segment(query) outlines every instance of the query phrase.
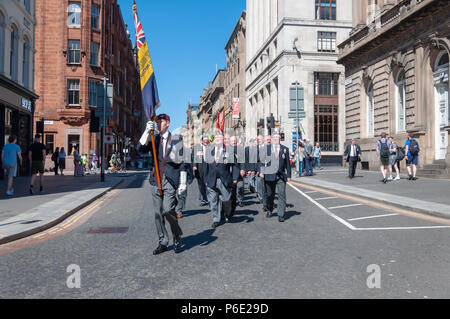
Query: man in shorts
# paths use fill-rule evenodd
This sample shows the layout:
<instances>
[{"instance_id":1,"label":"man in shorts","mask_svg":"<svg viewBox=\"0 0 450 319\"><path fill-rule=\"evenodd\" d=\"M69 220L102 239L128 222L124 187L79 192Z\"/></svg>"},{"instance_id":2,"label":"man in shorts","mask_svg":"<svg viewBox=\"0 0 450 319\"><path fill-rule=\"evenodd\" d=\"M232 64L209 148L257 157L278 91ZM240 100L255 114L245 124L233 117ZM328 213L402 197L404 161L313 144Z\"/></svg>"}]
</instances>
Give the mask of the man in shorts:
<instances>
[{"instance_id":1,"label":"man in shorts","mask_svg":"<svg viewBox=\"0 0 450 319\"><path fill-rule=\"evenodd\" d=\"M387 135L386 133L382 133L381 135L381 139L378 141L377 146L377 150L378 158L380 162L381 170L383 177L382 183L386 184L388 180L387 177L387 173L389 165L390 147L390 142L387 138L386 139Z\"/></svg>"},{"instance_id":2,"label":"man in shorts","mask_svg":"<svg viewBox=\"0 0 450 319\"><path fill-rule=\"evenodd\" d=\"M39 133L35 135L34 143L30 146L28 154L29 158L31 173L32 174L31 178L29 191L31 196L33 193L33 189L35 178L39 172L40 178L40 193L44 192L43 191L43 184L44 172L46 153L46 146L39 142L41 137Z\"/></svg>"},{"instance_id":3,"label":"man in shorts","mask_svg":"<svg viewBox=\"0 0 450 319\"><path fill-rule=\"evenodd\" d=\"M418 160L420 148L419 147L419 143L412 136L412 134L408 134L408 139L405 144L405 150L407 167L409 178L409 180L413 180L413 181L417 180L416 176L417 170Z\"/></svg>"},{"instance_id":4,"label":"man in shorts","mask_svg":"<svg viewBox=\"0 0 450 319\"><path fill-rule=\"evenodd\" d=\"M19 158L19 164L22 165L22 160L21 151L20 147L16 143L16 137L12 134L8 139L8 143L3 148L1 154L2 167L6 170L6 174L8 178L8 184L6 194L8 196L13 196L14 194L13 182L13 178L16 177L18 160Z\"/></svg>"}]
</instances>

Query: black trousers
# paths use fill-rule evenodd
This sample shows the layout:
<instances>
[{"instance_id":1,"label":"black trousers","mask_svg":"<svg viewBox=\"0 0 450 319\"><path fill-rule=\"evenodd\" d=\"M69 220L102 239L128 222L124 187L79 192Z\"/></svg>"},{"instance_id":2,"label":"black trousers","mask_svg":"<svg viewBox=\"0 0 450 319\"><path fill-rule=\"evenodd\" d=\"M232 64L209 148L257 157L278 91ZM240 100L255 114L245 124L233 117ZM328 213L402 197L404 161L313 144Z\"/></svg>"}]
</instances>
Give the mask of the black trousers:
<instances>
[{"instance_id":1,"label":"black trousers","mask_svg":"<svg viewBox=\"0 0 450 319\"><path fill-rule=\"evenodd\" d=\"M358 157L350 157L349 160L349 176L354 178L355 174L358 161Z\"/></svg>"}]
</instances>

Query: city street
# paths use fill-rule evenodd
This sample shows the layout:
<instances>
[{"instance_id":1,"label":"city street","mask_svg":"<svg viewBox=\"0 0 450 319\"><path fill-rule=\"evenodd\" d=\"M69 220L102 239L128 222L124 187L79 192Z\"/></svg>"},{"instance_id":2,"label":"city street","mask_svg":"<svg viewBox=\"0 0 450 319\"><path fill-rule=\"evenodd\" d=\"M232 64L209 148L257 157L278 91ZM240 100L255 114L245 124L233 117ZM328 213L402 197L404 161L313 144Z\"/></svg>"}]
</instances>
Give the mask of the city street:
<instances>
[{"instance_id":1,"label":"city street","mask_svg":"<svg viewBox=\"0 0 450 319\"><path fill-rule=\"evenodd\" d=\"M215 230L211 230L212 218L209 207L199 207L197 182L189 186L186 210L180 224L183 230L183 252L175 255L171 245L168 252L158 256L151 255L158 244L147 173L141 173L126 178L125 182L105 196L53 228L31 237L0 246L0 298L241 298L436 298L450 298L450 264L450 221L418 214L406 216L400 211L369 205L312 190L294 183L287 186L287 214L285 223L279 223L276 216L267 219L260 205L246 187L245 208L239 208L231 223L225 224ZM80 270L80 288L70 289L67 284L71 272L67 272L68 265L78 265ZM368 281L375 266L380 268L380 287L369 288Z\"/></svg>"}]
</instances>

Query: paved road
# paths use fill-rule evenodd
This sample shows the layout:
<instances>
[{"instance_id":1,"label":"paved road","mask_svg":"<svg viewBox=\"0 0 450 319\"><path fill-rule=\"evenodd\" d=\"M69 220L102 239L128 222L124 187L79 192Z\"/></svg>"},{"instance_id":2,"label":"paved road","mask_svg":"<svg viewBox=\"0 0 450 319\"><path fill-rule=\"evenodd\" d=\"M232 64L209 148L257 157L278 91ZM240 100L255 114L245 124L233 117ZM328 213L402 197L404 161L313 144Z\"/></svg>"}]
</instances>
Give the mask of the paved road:
<instances>
[{"instance_id":1,"label":"paved road","mask_svg":"<svg viewBox=\"0 0 450 319\"><path fill-rule=\"evenodd\" d=\"M336 198L304 188L289 186L287 192L289 206L286 223L279 223L276 217L268 220L261 212L254 195L246 193L246 208L239 209L233 222L211 231L212 218L208 209L198 206L196 185L191 185L185 216L182 220L184 252L177 255L171 251L156 257L151 254L157 243L149 186L144 175L132 177L88 214L80 211L79 227L68 228L69 232L50 230L41 236L35 245L7 253L8 246L0 247L0 298L450 298L450 228L430 228L450 226L444 223L398 215L379 217L372 216L393 214L393 212L366 205L358 206L353 200ZM79 265L81 272L81 289L69 289L65 283L69 275L66 271L70 264ZM368 289L368 265L380 266L381 288ZM126 232L114 234L89 234L94 227L128 227Z\"/></svg>"}]
</instances>

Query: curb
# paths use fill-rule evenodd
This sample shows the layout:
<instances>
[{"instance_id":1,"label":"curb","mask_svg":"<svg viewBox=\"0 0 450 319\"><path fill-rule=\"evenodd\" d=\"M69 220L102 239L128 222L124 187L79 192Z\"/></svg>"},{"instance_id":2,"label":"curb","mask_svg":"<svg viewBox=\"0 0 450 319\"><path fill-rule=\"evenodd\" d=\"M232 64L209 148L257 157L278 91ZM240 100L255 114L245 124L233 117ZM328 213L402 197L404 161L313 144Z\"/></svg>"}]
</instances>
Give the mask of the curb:
<instances>
[{"instance_id":1,"label":"curb","mask_svg":"<svg viewBox=\"0 0 450 319\"><path fill-rule=\"evenodd\" d=\"M6 244L15 241L19 240L44 231L53 227L57 225L78 212L79 211L99 199L112 190L116 188L126 180L124 178L100 194L94 197L80 205L72 209L68 212L56 219L44 225L19 233L0 239L0 245Z\"/></svg>"},{"instance_id":2,"label":"curb","mask_svg":"<svg viewBox=\"0 0 450 319\"><path fill-rule=\"evenodd\" d=\"M296 184L300 186L312 189L316 189L333 192L337 194L354 197L356 196L364 200L367 200L379 203L388 206L395 207L408 210L417 213L428 215L445 219L450 220L450 210L448 214L446 214L441 212L437 212L432 210L427 210L415 207L413 207L393 202L385 200L378 198L371 197L359 194L356 194L344 191L338 189L321 186L314 185L298 181L291 180L291 183Z\"/></svg>"}]
</instances>

